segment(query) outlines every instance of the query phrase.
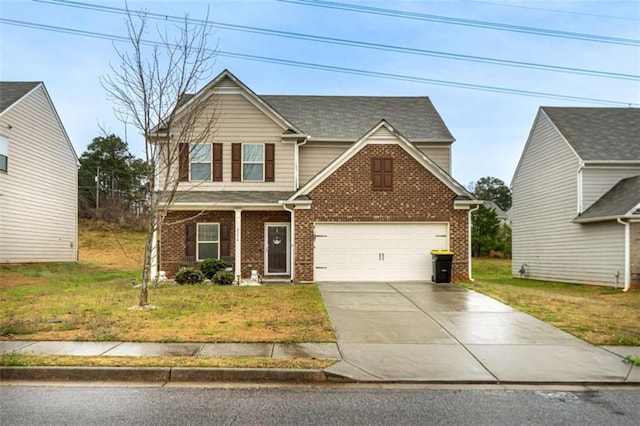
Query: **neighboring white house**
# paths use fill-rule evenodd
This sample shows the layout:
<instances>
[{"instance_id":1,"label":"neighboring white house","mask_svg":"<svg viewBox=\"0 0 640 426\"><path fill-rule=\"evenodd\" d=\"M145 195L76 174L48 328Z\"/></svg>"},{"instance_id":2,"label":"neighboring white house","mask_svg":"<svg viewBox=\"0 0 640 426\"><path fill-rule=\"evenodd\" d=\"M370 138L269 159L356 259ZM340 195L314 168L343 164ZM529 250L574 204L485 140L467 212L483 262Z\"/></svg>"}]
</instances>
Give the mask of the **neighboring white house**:
<instances>
[{"instance_id":1,"label":"neighboring white house","mask_svg":"<svg viewBox=\"0 0 640 426\"><path fill-rule=\"evenodd\" d=\"M522 270L528 278L575 283L625 287L640 284L640 108L559 108L541 107L537 115L512 181L513 205L511 211L512 228L513 274L518 276Z\"/></svg>"},{"instance_id":2,"label":"neighboring white house","mask_svg":"<svg viewBox=\"0 0 640 426\"><path fill-rule=\"evenodd\" d=\"M66 262L78 260L77 193L77 156L45 87L42 82L0 82L0 263L47 262Z\"/></svg>"}]
</instances>

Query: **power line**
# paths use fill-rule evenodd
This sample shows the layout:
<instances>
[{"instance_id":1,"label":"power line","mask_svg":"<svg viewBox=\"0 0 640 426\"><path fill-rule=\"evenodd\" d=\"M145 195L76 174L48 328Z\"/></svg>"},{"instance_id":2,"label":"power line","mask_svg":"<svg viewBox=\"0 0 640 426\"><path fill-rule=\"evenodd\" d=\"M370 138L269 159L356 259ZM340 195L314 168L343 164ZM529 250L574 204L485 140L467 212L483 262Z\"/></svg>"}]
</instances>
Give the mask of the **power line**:
<instances>
[{"instance_id":1,"label":"power line","mask_svg":"<svg viewBox=\"0 0 640 426\"><path fill-rule=\"evenodd\" d=\"M572 11L562 10L530 6L526 6L521 4L515 4L498 2L475 0L457 0L462 2L471 3L491 5L502 7L518 8L521 9L536 10L564 14L576 15L593 17L611 19L635 21L640 21L640 18L618 16ZM639 15L640 17L640 10Z\"/></svg>"},{"instance_id":2,"label":"power line","mask_svg":"<svg viewBox=\"0 0 640 426\"><path fill-rule=\"evenodd\" d=\"M300 5L350 11L355 12L394 17L464 26L522 33L595 42L614 44L636 46L640 46L640 40L590 34L547 29L508 24L497 23L485 21L456 18L390 9L319 0L278 0L278 1Z\"/></svg>"},{"instance_id":3,"label":"power line","mask_svg":"<svg viewBox=\"0 0 640 426\"><path fill-rule=\"evenodd\" d=\"M231 52L208 50L220 56L289 66L301 68L314 69L345 74L350 74L387 79L460 88L472 90L491 92L523 96L572 101L586 103L622 106L634 106L639 104L620 101L559 94L474 84L451 81L432 79L415 76L358 69L319 64L268 57ZM130 42L127 37L74 29L66 27L60 27L15 20L0 18L0 22L9 25L82 36L119 42ZM161 42L141 40L142 44L153 46L162 45Z\"/></svg>"},{"instance_id":4,"label":"power line","mask_svg":"<svg viewBox=\"0 0 640 426\"><path fill-rule=\"evenodd\" d=\"M587 69L508 60L502 59L419 49L392 45L321 36L232 24L188 18L185 21L201 25L209 25L216 28L274 36L292 39L297 39L322 43L355 47L383 51L388 51L423 56L430 56L462 61L482 63L519 68L535 69L539 70L626 80L640 80L640 75L629 74ZM127 9L65 0L34 0L36 2L87 10L124 15L128 14ZM150 18L165 21L184 23L186 18L145 11L144 14Z\"/></svg>"}]
</instances>

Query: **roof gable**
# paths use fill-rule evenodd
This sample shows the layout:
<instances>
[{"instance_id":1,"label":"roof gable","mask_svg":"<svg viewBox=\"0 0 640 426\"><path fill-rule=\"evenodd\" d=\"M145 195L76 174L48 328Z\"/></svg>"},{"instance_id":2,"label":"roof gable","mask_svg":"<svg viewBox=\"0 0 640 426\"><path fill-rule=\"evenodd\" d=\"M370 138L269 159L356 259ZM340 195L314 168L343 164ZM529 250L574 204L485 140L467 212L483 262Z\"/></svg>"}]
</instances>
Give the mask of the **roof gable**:
<instances>
[{"instance_id":1,"label":"roof gable","mask_svg":"<svg viewBox=\"0 0 640 426\"><path fill-rule=\"evenodd\" d=\"M428 97L381 97L359 96L308 96L262 95L262 99L294 123L297 127L317 140L357 140L365 133L384 119L392 122L398 131L411 141L433 141L454 142L453 137Z\"/></svg>"},{"instance_id":2,"label":"roof gable","mask_svg":"<svg viewBox=\"0 0 640 426\"><path fill-rule=\"evenodd\" d=\"M556 107L540 107L576 153L584 161L603 161L607 162L624 161L640 162L640 108L578 108Z\"/></svg>"},{"instance_id":3,"label":"roof gable","mask_svg":"<svg viewBox=\"0 0 640 426\"><path fill-rule=\"evenodd\" d=\"M275 122L286 131L290 129L297 133L301 134L302 132L286 118L269 105L229 71L225 69L209 83L195 94L185 94L178 100L177 105L176 116L178 116L190 105L199 100L211 96L218 90L220 94L229 93L240 93L256 107Z\"/></svg>"},{"instance_id":4,"label":"roof gable","mask_svg":"<svg viewBox=\"0 0 640 426\"><path fill-rule=\"evenodd\" d=\"M620 217L626 217L638 214L637 210L640 209L640 175L627 178L621 180L599 199L574 220L578 222L583 222L604 220L608 220Z\"/></svg>"},{"instance_id":5,"label":"roof gable","mask_svg":"<svg viewBox=\"0 0 640 426\"><path fill-rule=\"evenodd\" d=\"M0 110L0 115L2 115L16 105L23 99L40 89L41 89L52 114L55 120L59 125L70 152L73 156L75 162L78 163L78 157L76 152L50 96L43 82L0 82L0 103L4 108ZM7 101L5 106L5 95L14 97L12 102ZM37 116L32 119L37 120Z\"/></svg>"},{"instance_id":6,"label":"roof gable","mask_svg":"<svg viewBox=\"0 0 640 426\"><path fill-rule=\"evenodd\" d=\"M40 82L0 82L0 114L2 113L25 96L35 88L42 83Z\"/></svg>"},{"instance_id":7,"label":"roof gable","mask_svg":"<svg viewBox=\"0 0 640 426\"><path fill-rule=\"evenodd\" d=\"M420 151L401 134L394 129L387 121L383 119L363 136L341 155L326 167L289 198L290 202L294 200L298 197L307 195L315 188L362 149L366 145L371 142L371 136L383 127L387 130L396 138L397 144L413 157L419 163L433 174L437 178L441 181L458 196L460 201L476 199L464 187L457 182L447 173ZM470 203L475 204L475 200Z\"/></svg>"}]
</instances>

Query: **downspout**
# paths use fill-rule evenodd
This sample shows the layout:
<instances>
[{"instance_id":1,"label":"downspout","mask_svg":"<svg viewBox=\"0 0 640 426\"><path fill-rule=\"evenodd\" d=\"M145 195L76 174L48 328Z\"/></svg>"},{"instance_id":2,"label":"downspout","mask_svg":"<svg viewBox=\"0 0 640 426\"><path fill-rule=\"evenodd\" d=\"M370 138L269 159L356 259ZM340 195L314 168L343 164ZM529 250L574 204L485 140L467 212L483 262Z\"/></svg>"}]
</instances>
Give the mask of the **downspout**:
<instances>
[{"instance_id":1,"label":"downspout","mask_svg":"<svg viewBox=\"0 0 640 426\"><path fill-rule=\"evenodd\" d=\"M309 138L308 134L302 141L301 143L296 143L294 153L294 190L300 189L299 188L299 147L305 145L307 142Z\"/></svg>"},{"instance_id":2,"label":"downspout","mask_svg":"<svg viewBox=\"0 0 640 426\"><path fill-rule=\"evenodd\" d=\"M294 209L290 209L282 202L283 209L290 212L290 272L290 280L293 284L295 277L295 214Z\"/></svg>"},{"instance_id":3,"label":"downspout","mask_svg":"<svg viewBox=\"0 0 640 426\"><path fill-rule=\"evenodd\" d=\"M469 210L468 215L468 259L469 269L468 273L470 282L474 282L472 275L472 237L471 239L472 231L471 233L472 227L472 213L479 209L480 205L477 205L476 207Z\"/></svg>"},{"instance_id":4,"label":"downspout","mask_svg":"<svg viewBox=\"0 0 640 426\"><path fill-rule=\"evenodd\" d=\"M585 166L584 162L580 161L579 165L576 172L577 182L577 213L579 216L583 211L583 186L582 171Z\"/></svg>"},{"instance_id":5,"label":"downspout","mask_svg":"<svg viewBox=\"0 0 640 426\"><path fill-rule=\"evenodd\" d=\"M624 286L623 291L626 292L630 289L630 227L630 222L625 221L618 217L617 222L625 226L624 249L625 249L624 264Z\"/></svg>"}]
</instances>

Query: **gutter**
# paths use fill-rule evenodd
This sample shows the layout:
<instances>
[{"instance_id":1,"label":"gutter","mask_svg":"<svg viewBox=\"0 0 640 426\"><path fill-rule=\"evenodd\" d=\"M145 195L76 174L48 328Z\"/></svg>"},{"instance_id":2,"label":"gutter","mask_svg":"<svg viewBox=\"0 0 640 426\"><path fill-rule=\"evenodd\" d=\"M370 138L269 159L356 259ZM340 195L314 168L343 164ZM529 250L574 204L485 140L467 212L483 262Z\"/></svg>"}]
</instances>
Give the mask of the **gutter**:
<instances>
[{"instance_id":1,"label":"gutter","mask_svg":"<svg viewBox=\"0 0 640 426\"><path fill-rule=\"evenodd\" d=\"M624 261L624 286L623 291L626 292L630 289L630 252L630 221L625 221L618 217L617 222L625 226L624 248L625 252Z\"/></svg>"},{"instance_id":2,"label":"gutter","mask_svg":"<svg viewBox=\"0 0 640 426\"><path fill-rule=\"evenodd\" d=\"M304 145L308 142L309 137L310 136L306 135L301 143L296 143L294 154L294 191L297 191L299 188L299 147L303 146Z\"/></svg>"},{"instance_id":3,"label":"gutter","mask_svg":"<svg viewBox=\"0 0 640 426\"><path fill-rule=\"evenodd\" d=\"M472 219L471 214L479 209L480 205L479 205L469 210L468 215L468 260L469 268L468 275L471 282L475 281L472 276L472 237L471 239L472 231L471 233L472 225Z\"/></svg>"}]
</instances>

